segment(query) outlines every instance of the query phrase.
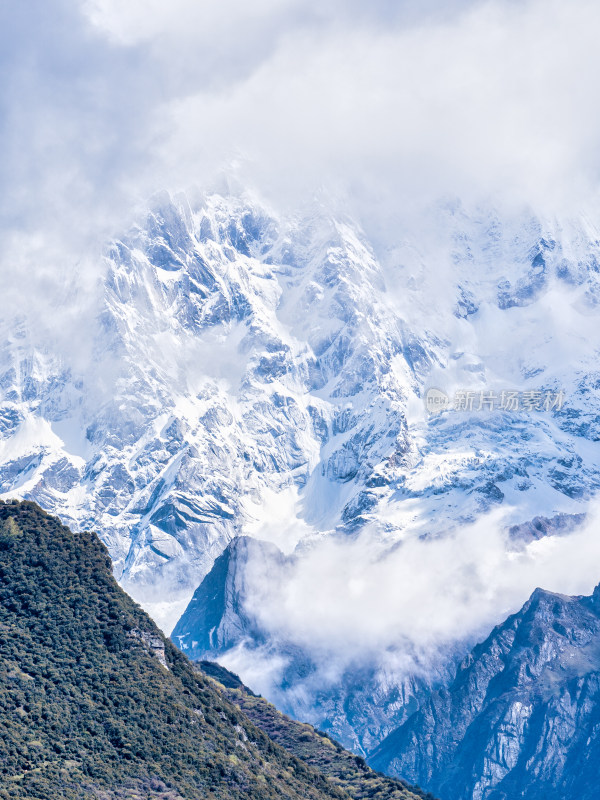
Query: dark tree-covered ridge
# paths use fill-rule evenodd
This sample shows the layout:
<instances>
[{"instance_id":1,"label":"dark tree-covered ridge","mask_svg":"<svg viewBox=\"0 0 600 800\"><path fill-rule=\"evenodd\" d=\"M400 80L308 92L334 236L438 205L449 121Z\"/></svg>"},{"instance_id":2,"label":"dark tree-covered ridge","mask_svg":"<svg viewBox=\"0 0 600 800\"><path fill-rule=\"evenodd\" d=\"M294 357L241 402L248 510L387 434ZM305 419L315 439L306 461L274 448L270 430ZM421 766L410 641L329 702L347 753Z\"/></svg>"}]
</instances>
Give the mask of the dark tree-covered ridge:
<instances>
[{"instance_id":1,"label":"dark tree-covered ridge","mask_svg":"<svg viewBox=\"0 0 600 800\"><path fill-rule=\"evenodd\" d=\"M162 798L166 800L220 798L315 800L349 797L325 776L273 742L236 707L165 638L142 609L118 585L112 575L109 554L94 533L75 534L33 503L0 502L0 799L102 798Z\"/></svg>"}]
</instances>

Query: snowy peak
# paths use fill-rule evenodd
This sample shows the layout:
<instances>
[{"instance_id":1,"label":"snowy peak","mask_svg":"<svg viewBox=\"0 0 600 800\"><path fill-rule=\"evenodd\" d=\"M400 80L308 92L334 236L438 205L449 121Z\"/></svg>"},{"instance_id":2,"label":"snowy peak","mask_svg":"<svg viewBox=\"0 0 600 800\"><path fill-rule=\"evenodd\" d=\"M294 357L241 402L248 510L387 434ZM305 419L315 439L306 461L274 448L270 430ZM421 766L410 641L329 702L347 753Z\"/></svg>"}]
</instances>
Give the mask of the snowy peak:
<instances>
[{"instance_id":1,"label":"snowy peak","mask_svg":"<svg viewBox=\"0 0 600 800\"><path fill-rule=\"evenodd\" d=\"M369 250L350 226L316 219L283 224L256 206L212 196L193 210L185 198L172 199L165 195L157 198L143 223L109 248L103 300L92 365L74 375L66 353L47 362L33 389L23 392L23 371L34 372L41 355L8 344L7 354L20 359L19 368L5 371L6 455L1 468L4 492L35 498L50 508L67 508L72 524L97 526L111 550L117 575L136 597L151 606L156 595L187 598L232 536L257 532L265 505L279 505L274 513L296 521L289 534L291 545L314 529L322 531L359 517L366 503L357 500L361 482L390 449L386 437L403 437L402 387L391 385L385 366L397 348L387 330L389 314L373 287L382 287L381 272ZM27 414L34 425L49 426L48 435L23 436ZM331 504L327 485L354 482ZM298 496L311 479L315 503Z\"/></svg>"},{"instance_id":2,"label":"snowy peak","mask_svg":"<svg viewBox=\"0 0 600 800\"><path fill-rule=\"evenodd\" d=\"M457 203L436 208L421 232L399 230L397 247L382 250L348 219L334 219L319 207L297 217L281 217L248 198L212 196L193 199L159 194L133 228L108 246L89 358L82 358L77 341L52 351L19 321L6 317L0 371L0 490L4 496L31 497L50 510L60 510L71 525L96 528L110 549L118 578L168 629L219 555L240 534L271 540L287 552L333 531L352 533L370 525L391 547L407 538L442 534L499 507L506 511L506 527L527 524L531 519L583 515L597 488L599 419L597 356L598 236L587 223L541 222L531 215L512 220L486 208L469 213ZM447 411L430 417L421 396L432 385L452 396L456 391L565 391L565 408L533 413Z\"/></svg>"}]
</instances>

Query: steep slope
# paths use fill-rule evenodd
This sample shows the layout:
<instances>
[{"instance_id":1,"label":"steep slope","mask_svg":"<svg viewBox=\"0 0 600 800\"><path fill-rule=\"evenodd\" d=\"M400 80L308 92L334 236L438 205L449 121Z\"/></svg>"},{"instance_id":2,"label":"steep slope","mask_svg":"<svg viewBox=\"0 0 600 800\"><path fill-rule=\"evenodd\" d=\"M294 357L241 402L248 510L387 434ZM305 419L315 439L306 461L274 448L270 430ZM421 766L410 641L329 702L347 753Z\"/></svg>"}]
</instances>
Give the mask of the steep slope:
<instances>
[{"instance_id":1,"label":"steep slope","mask_svg":"<svg viewBox=\"0 0 600 800\"><path fill-rule=\"evenodd\" d=\"M231 538L241 533L274 536L290 550L301 537L358 520L371 503L364 495L364 483L382 457L406 450L402 376L390 373L389 364L402 348L397 318L386 306L380 265L352 227L315 214L297 222L280 221L255 204L213 196L192 208L185 198L173 199L159 196L144 220L108 250L90 369L86 371L65 352L37 352L22 319L5 318L0 368L1 412L0 492L32 499L83 527L96 527L110 551L119 581L171 627L193 590ZM310 502L299 496L310 481ZM176 611L155 605L157 596Z\"/></svg>"},{"instance_id":2,"label":"steep slope","mask_svg":"<svg viewBox=\"0 0 600 800\"><path fill-rule=\"evenodd\" d=\"M288 560L276 546L248 537L240 536L233 540L216 560L210 571L196 591L186 610L173 631L172 638L192 660L198 660L211 653L222 652L249 639L258 645L265 643L265 634L248 606L249 584L249 565L256 565L265 575L284 568Z\"/></svg>"},{"instance_id":3,"label":"steep slope","mask_svg":"<svg viewBox=\"0 0 600 800\"><path fill-rule=\"evenodd\" d=\"M600 756L600 585L590 597L568 597L537 589L522 609L501 625L463 661L450 688L438 692L399 729L388 737L369 759L374 766L394 774L402 774L450 800L541 800L551 796L568 800L591 800L598 795L598 767Z\"/></svg>"},{"instance_id":4,"label":"steep slope","mask_svg":"<svg viewBox=\"0 0 600 800\"><path fill-rule=\"evenodd\" d=\"M349 796L324 777L274 743L191 666L190 662L164 638L146 614L119 588L112 576L107 552L94 534L74 534L32 503L0 503L0 796L4 798L96 798L143 797L177 800L200 798L301 798L343 800Z\"/></svg>"},{"instance_id":5,"label":"steep slope","mask_svg":"<svg viewBox=\"0 0 600 800\"><path fill-rule=\"evenodd\" d=\"M447 540L478 522L482 533L450 551L466 555L456 569L479 578L467 582L480 616L468 627L443 632L452 664L488 629L522 604L535 585L523 579L509 598L478 569L489 564L484 545L488 539L504 559L491 576L508 573L523 560L540 558L535 538L575 535L598 489L600 412L599 392L600 235L589 219L558 220L443 202L410 227L399 220L395 244L370 239L355 222L318 204L292 216L267 209L250 196L155 197L133 227L108 244L91 314L72 320L66 334L41 336L23 309L0 309L0 497L32 499L80 529L95 529L110 551L117 580L169 632L217 558L238 535L273 542L284 554L305 557L324 541L370 535L374 564L426 542ZM280 676L268 693L287 692L285 708L328 728L356 749L369 750L410 712L423 674L444 679L449 660L437 658L439 639L418 651L409 630L365 650L362 636L355 637L347 660L356 662L342 680L315 675L312 685ZM264 668L262 641L276 642L280 634L263 621L247 630L245 638L260 637L241 674L247 683ZM460 605L463 596L442 583L425 555L414 568L441 605ZM451 403L443 413L429 415L423 400L431 386L448 394ZM311 668L323 643L306 634L294 657ZM520 409L499 406L507 391L519 394ZM290 635L282 652L270 649L270 664L288 659ZM547 393L565 395L562 408L546 404ZM62 309L47 309L51 320L65 319ZM461 396L472 409L452 406ZM589 591L588 581L567 591ZM266 581L281 581L279 568Z\"/></svg>"},{"instance_id":6,"label":"steep slope","mask_svg":"<svg viewBox=\"0 0 600 800\"><path fill-rule=\"evenodd\" d=\"M403 800L411 795L428 800L434 800L433 795L421 791L418 787L408 786L405 782L373 772L362 758L355 756L322 732L314 729L311 725L294 721L280 713L273 705L244 686L238 676L213 662L202 661L199 665L205 674L214 679L220 691L246 714L256 726L268 734L271 739L304 762L317 769L354 800L369 798L373 800Z\"/></svg>"}]
</instances>

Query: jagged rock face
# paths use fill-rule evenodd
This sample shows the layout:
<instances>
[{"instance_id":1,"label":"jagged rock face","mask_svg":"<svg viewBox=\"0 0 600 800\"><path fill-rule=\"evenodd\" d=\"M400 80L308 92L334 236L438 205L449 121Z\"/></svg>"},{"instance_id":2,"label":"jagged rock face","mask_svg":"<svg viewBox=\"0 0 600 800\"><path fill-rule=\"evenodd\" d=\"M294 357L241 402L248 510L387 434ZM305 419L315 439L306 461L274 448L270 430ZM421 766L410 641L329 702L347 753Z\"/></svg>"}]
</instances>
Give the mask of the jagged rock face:
<instances>
[{"instance_id":1,"label":"jagged rock face","mask_svg":"<svg viewBox=\"0 0 600 800\"><path fill-rule=\"evenodd\" d=\"M251 559L276 568L281 567L285 562L285 557L275 546L246 537L238 537L230 543L222 555L217 558L211 570L195 593L184 614L176 626L172 635L179 647L195 660L202 660L207 654L221 652L249 640L257 644L264 644L264 635L246 604L248 593L246 567Z\"/></svg>"},{"instance_id":2,"label":"jagged rock face","mask_svg":"<svg viewBox=\"0 0 600 800\"><path fill-rule=\"evenodd\" d=\"M518 549L540 536L570 535L598 486L598 391L599 236L584 223L561 225L527 216L514 220L485 209L468 213L455 203L435 209L422 234L400 230L393 251L372 244L350 220L335 220L320 207L297 218L282 218L251 200L213 196L192 202L158 196L140 223L107 249L95 320L81 320L93 343L89 360L63 339L58 349L35 338L23 320L2 309L0 361L0 496L32 498L76 528L95 528L109 548L118 580L169 631L228 543L244 535L270 541L289 554L299 545L298 558L323 536L353 536L368 528L378 540L382 554L411 539L441 537L495 508L506 510L507 547ZM259 659L243 677L252 686L266 656L282 675L272 688L283 707L324 727L359 751L368 751L405 719L424 690L444 679L448 666L433 663L399 673L386 664L407 649L411 664L410 642L398 641L377 658L358 649L350 666L324 683L310 648L277 637L248 614L239 597L241 574L226 587L216 609L205 608L207 624L189 635L216 657L243 647ZM460 389L564 390L564 409L532 413L489 411L426 413L421 395L429 385L451 392Z\"/></svg>"},{"instance_id":3,"label":"jagged rock face","mask_svg":"<svg viewBox=\"0 0 600 800\"><path fill-rule=\"evenodd\" d=\"M389 374L390 363L402 349L398 319L382 300L383 278L371 251L350 226L314 217L300 225L278 222L256 206L215 197L192 210L186 201L161 197L140 227L109 248L93 365L77 373L66 352L38 352L20 325L8 319L0 375L2 389L0 493L35 499L48 509L57 509L72 524L97 528L110 549L118 579L147 607L182 597L185 601L231 538L261 528L272 507L278 515L271 525L291 519L289 546L311 531L358 524L376 502L376 495L364 487L378 464L391 456L403 460L410 451L404 412L406 389L402 375ZM315 499L304 505L300 491Z\"/></svg>"},{"instance_id":4,"label":"jagged rock face","mask_svg":"<svg viewBox=\"0 0 600 800\"><path fill-rule=\"evenodd\" d=\"M460 666L450 688L436 692L409 720L383 742L369 760L374 767L422 781L422 785L448 800L540 800L551 797L590 799L597 797L598 765L600 761L600 586L591 597L569 597L536 590L521 611L496 628L484 643L476 647Z\"/></svg>"},{"instance_id":5,"label":"jagged rock face","mask_svg":"<svg viewBox=\"0 0 600 800\"><path fill-rule=\"evenodd\" d=\"M128 632L128 636L142 642L147 649L159 662L165 669L170 670L166 658L164 642L160 637L138 629L134 629Z\"/></svg>"},{"instance_id":6,"label":"jagged rock face","mask_svg":"<svg viewBox=\"0 0 600 800\"><path fill-rule=\"evenodd\" d=\"M507 524L520 525L535 517L580 514L599 483L595 451L580 444L599 439L597 313L600 294L598 234L583 224L562 226L527 216L512 221L486 209L467 214L457 203L437 208L424 237L398 230L398 247L377 254L354 224L334 220L321 208L296 219L281 219L252 201L214 196L194 202L159 196L139 225L107 249L105 277L99 286L91 362L83 364L75 342L53 349L32 336L23 319L3 308L0 360L0 496L32 498L73 525L97 529L110 550L119 581L169 629L212 564L231 539L244 534L272 540L289 552L298 541L335 530L356 531L368 523L392 544L406 535L441 534L496 507L510 508ZM420 396L431 383L445 389L563 389L568 400L562 412L515 414L497 412L426 414ZM566 310L560 325L550 319L557 309Z\"/></svg>"},{"instance_id":7,"label":"jagged rock face","mask_svg":"<svg viewBox=\"0 0 600 800\"><path fill-rule=\"evenodd\" d=\"M600 419L599 374L600 237L586 222L563 224L524 215L515 220L486 209L465 210L455 203L435 208L421 233L399 229L395 249L371 243L352 221L332 218L323 208L285 219L249 199L213 196L196 201L158 196L140 223L108 247L93 318L80 320L93 345L84 359L75 336L58 347L35 338L24 318L3 307L0 336L0 497L32 498L76 528L95 528L109 548L118 580L168 632L227 545L242 535L267 540L300 558L320 538L373 532L382 554L420 537L438 539L494 509L504 510L508 548L520 549L541 536L569 536L598 488ZM446 666L423 664L426 681L410 669L400 674L385 664L411 645L399 640L376 660L359 649L349 670L323 684L310 648L278 639L248 614L239 597L241 574L224 589L212 623L187 637L209 645L212 658L243 647L259 659L244 680L261 671L267 638L269 661L293 665L275 686L283 706L327 728L359 751L366 751L406 718L423 689L444 679ZM423 391L432 386L445 390L563 390L564 409L526 413L480 410L427 415Z\"/></svg>"}]
</instances>

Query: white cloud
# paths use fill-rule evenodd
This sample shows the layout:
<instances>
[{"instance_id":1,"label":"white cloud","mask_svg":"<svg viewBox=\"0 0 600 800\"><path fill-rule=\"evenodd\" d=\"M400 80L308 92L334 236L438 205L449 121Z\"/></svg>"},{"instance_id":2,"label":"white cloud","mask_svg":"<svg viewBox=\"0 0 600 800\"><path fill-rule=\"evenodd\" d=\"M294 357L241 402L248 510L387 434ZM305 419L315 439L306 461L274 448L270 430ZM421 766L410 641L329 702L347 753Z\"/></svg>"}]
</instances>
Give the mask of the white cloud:
<instances>
[{"instance_id":1,"label":"white cloud","mask_svg":"<svg viewBox=\"0 0 600 800\"><path fill-rule=\"evenodd\" d=\"M357 538L324 538L279 572L270 564L250 562L248 609L274 638L304 647L323 665L342 665L361 659L381 659L383 651L404 646L404 652L426 663L431 652L444 653L444 648L458 642L471 642L484 638L494 626L519 609L536 587L567 594L589 594L597 583L600 558L600 539L597 534L598 509L594 510L581 528L567 536L551 536L520 547L508 539L505 523L506 511L494 513L437 538L408 537L402 544L386 554L372 531L366 530ZM400 663L399 670L414 669L414 663Z\"/></svg>"},{"instance_id":2,"label":"white cloud","mask_svg":"<svg viewBox=\"0 0 600 800\"><path fill-rule=\"evenodd\" d=\"M33 1L26 4L4 4L0 15L0 66L5 77L0 88L1 125L0 130L0 230L2 237L0 264L3 300L0 318L25 315L40 344L67 333L62 344L72 341L70 318L82 339L97 302L96 279L102 270L101 246L131 212L140 183L140 166L147 167L149 155L147 133L156 104L153 84L144 77L141 54L116 48L83 18L76 5L65 0Z\"/></svg>"},{"instance_id":3,"label":"white cloud","mask_svg":"<svg viewBox=\"0 0 600 800\"><path fill-rule=\"evenodd\" d=\"M448 193L470 199L491 196L569 211L588 200L598 187L600 118L597 83L600 55L596 46L600 12L595 2L476 2L374 2L263 0L257 3L138 0L83 0L79 3L34 1L26 6L12 5L3 12L1 63L6 75L1 97L3 166L0 176L4 272L22 247L22 236L40 245L26 257L33 264L75 261L127 222L132 206L156 190L206 184L224 168L280 206L300 203L320 188L342 201L372 228L394 233L400 218Z\"/></svg>"},{"instance_id":4,"label":"white cloud","mask_svg":"<svg viewBox=\"0 0 600 800\"><path fill-rule=\"evenodd\" d=\"M408 28L304 31L289 35L278 49L245 79L218 93L200 92L172 103L173 138L166 141L173 175L178 163L197 164L199 174L237 152L241 182L254 182L279 198L304 196L321 183L354 199L360 212L375 202L377 213L429 202L448 192L471 199L494 195L560 209L583 202L596 187L598 161L595 151L600 122L594 103L598 57L594 42L600 20L597 8L583 1L570 6L535 2L516 7L508 4L483 4L449 21Z\"/></svg>"}]
</instances>

